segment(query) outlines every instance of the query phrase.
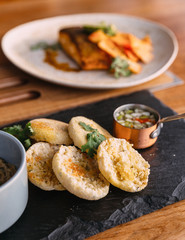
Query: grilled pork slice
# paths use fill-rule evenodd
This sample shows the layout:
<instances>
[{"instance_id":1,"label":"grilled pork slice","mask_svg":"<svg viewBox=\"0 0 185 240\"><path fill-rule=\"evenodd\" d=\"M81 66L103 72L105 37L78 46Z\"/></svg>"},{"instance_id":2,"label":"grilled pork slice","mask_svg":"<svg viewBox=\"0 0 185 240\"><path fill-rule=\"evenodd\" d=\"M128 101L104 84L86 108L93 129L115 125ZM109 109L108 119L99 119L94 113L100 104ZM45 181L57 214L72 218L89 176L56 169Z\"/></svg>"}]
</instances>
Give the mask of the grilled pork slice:
<instances>
[{"instance_id":1,"label":"grilled pork slice","mask_svg":"<svg viewBox=\"0 0 185 240\"><path fill-rule=\"evenodd\" d=\"M78 27L70 27L72 28L67 28L59 30L59 41L64 51L79 65L81 69L86 70L104 69L108 69L110 67L111 61L110 56L106 53L100 49L93 43L88 40L88 35L84 33L82 28Z\"/></svg>"}]
</instances>

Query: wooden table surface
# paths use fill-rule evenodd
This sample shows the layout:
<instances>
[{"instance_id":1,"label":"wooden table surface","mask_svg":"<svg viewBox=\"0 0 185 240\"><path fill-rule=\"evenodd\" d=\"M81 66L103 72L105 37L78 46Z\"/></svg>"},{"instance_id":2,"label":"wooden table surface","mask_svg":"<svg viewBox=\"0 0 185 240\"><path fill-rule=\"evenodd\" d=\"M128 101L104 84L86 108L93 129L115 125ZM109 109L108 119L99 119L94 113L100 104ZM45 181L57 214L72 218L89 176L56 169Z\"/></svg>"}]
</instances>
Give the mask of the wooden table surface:
<instances>
[{"instance_id":1,"label":"wooden table surface","mask_svg":"<svg viewBox=\"0 0 185 240\"><path fill-rule=\"evenodd\" d=\"M163 24L170 28L175 34L179 43L179 52L176 59L170 68L170 70L182 79L185 79L185 4L185 0L131 0L127 1L121 0L31 0L0 0L0 39L10 29L20 24L37 19L62 15L81 13L101 12L125 14L146 18ZM4 55L0 48L0 125L48 113L58 110L65 109L86 103L95 101L117 95L124 94L128 92L140 90L141 86L136 87L132 89L102 90L99 91L75 89L59 86L55 86L32 77L13 66ZM180 202L164 208L151 214L149 214L130 222L119 226L89 238L93 240L100 239L113 239L117 240L124 239L140 239L144 240L152 239L185 240L185 201ZM181 113L185 112L185 84L171 88L157 91L153 94L167 105L177 112ZM159 82L163 80L163 75L155 81ZM48 108L45 106L48 102ZM43 96L38 100L40 96Z\"/></svg>"}]
</instances>

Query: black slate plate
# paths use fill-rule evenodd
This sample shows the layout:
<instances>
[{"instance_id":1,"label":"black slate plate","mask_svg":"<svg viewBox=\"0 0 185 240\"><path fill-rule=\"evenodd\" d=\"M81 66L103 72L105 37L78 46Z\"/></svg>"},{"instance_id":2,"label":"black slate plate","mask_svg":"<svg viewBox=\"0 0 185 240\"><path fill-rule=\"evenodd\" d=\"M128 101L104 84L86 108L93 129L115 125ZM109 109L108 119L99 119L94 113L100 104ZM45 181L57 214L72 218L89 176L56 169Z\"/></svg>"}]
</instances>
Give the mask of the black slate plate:
<instances>
[{"instance_id":1,"label":"black slate plate","mask_svg":"<svg viewBox=\"0 0 185 240\"><path fill-rule=\"evenodd\" d=\"M167 205L185 198L184 184L185 168L185 124L184 119L164 124L162 131L155 145L147 149L140 151L143 156L151 165L151 172L148 186L142 191L138 193L128 193L111 186L109 194L103 199L96 201L87 201L76 197L66 191L61 192L53 191L49 192L43 191L29 183L29 200L25 211L19 220L8 230L1 234L0 239L7 240L13 239L16 240L31 240L44 238L52 240L63 239L83 239L87 237L133 219L161 208ZM94 120L112 133L112 129L113 121L112 116L114 109L123 104L130 103L139 103L147 105L156 109L164 117L175 113L163 104L147 91L142 91L130 95L117 97L76 108L71 109L47 116L49 118L61 120L67 122L74 116L81 115L85 116ZM24 125L27 121L19 122ZM60 225L60 226L55 232L54 230Z\"/></svg>"}]
</instances>

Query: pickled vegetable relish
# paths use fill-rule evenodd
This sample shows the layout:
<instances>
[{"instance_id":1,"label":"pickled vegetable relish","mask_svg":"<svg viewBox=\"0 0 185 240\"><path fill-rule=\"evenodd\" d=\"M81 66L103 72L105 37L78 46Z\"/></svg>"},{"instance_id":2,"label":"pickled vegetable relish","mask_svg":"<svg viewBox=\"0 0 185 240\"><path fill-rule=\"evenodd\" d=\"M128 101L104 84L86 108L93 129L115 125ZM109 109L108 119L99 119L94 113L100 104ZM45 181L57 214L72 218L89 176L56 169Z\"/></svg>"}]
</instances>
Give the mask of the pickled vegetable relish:
<instances>
[{"instance_id":1,"label":"pickled vegetable relish","mask_svg":"<svg viewBox=\"0 0 185 240\"><path fill-rule=\"evenodd\" d=\"M156 123L156 120L154 114L146 110L138 108L135 108L131 109L125 109L115 114L117 115L115 115L117 122L126 127L137 129L141 129L150 127Z\"/></svg>"}]
</instances>

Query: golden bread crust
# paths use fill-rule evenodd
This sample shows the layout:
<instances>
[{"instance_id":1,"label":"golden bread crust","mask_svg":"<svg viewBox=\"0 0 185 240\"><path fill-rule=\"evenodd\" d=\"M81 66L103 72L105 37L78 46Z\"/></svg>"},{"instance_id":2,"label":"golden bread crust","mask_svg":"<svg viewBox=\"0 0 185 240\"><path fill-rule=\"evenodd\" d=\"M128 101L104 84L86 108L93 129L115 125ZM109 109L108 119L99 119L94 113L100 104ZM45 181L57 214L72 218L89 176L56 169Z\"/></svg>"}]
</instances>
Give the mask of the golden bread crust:
<instances>
[{"instance_id":1,"label":"golden bread crust","mask_svg":"<svg viewBox=\"0 0 185 240\"><path fill-rule=\"evenodd\" d=\"M42 142L44 141L53 144L57 144L61 145L62 144L69 145L73 143L72 139L69 137L68 130L68 124L61 121L50 119L41 118L39 119L35 119L30 121L32 129L33 129L34 133L31 137L33 139L37 141L38 142Z\"/></svg>"}]
</instances>

